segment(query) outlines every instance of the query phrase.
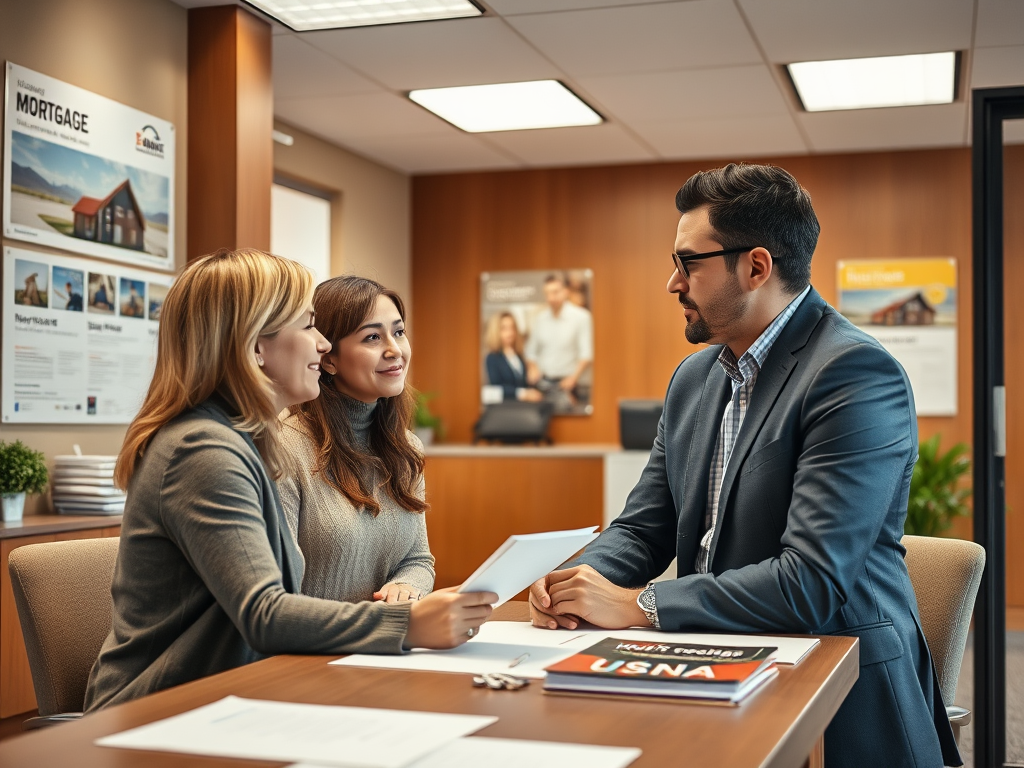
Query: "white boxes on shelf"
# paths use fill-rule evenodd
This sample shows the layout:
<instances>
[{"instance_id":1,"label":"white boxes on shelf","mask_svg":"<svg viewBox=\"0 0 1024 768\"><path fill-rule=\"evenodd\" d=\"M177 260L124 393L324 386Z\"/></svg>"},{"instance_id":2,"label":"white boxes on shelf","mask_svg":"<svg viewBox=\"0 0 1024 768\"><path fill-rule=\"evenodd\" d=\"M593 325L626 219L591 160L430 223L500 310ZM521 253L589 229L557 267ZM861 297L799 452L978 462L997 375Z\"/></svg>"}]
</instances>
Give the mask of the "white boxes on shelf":
<instances>
[{"instance_id":1,"label":"white boxes on shelf","mask_svg":"<svg viewBox=\"0 0 1024 768\"><path fill-rule=\"evenodd\" d=\"M113 475L117 457L108 455L63 455L55 457L55 467L53 475L53 491L52 495L54 506L60 514L118 515L123 513L126 496L124 492L114 487Z\"/></svg>"}]
</instances>

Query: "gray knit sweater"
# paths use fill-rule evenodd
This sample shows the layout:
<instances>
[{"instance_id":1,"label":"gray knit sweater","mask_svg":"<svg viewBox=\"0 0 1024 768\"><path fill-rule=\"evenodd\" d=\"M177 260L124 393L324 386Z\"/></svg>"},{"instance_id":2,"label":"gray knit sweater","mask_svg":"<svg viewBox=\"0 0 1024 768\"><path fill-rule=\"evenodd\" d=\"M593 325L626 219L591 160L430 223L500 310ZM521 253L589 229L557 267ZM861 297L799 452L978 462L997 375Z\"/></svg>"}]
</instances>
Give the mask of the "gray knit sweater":
<instances>
[{"instance_id":1,"label":"gray knit sweater","mask_svg":"<svg viewBox=\"0 0 1024 768\"><path fill-rule=\"evenodd\" d=\"M409 604L339 603L298 594L302 576L301 556L283 518L277 491L249 435L234 430L227 404L215 397L160 428L146 449L129 484L112 587L113 613L112 628L93 667L86 692L85 709L91 711L281 653L400 653L410 617Z\"/></svg>"},{"instance_id":2,"label":"gray knit sweater","mask_svg":"<svg viewBox=\"0 0 1024 768\"><path fill-rule=\"evenodd\" d=\"M384 490L376 493L381 509L377 516L364 509L358 509L344 496L313 471L315 463L315 445L296 415L291 415L283 422L282 443L299 464L296 475L279 483L282 506L288 523L305 559L305 574L301 589L305 595L349 602L372 600L373 593L389 582L410 584L425 594L432 590L434 579L434 559L429 550L424 514L402 509ZM368 404L342 396L355 439L365 448L377 403ZM409 440L421 452L421 442L410 431ZM418 480L417 495L423 499L424 483L422 476Z\"/></svg>"}]
</instances>

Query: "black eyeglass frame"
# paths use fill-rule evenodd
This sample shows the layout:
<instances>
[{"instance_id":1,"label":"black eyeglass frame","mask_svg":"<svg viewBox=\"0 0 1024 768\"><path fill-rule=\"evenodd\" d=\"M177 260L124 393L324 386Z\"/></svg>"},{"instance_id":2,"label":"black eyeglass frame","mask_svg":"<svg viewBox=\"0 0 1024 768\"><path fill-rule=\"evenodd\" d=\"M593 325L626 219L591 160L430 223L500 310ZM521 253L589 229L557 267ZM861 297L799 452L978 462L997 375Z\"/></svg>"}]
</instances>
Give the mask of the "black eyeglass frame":
<instances>
[{"instance_id":1,"label":"black eyeglass frame","mask_svg":"<svg viewBox=\"0 0 1024 768\"><path fill-rule=\"evenodd\" d=\"M701 260L718 256L740 253L752 250L760 246L748 246L746 247L732 248L716 251L683 256L673 252L671 254L675 268L685 277L689 279L690 275L686 264L691 261Z\"/></svg>"}]
</instances>

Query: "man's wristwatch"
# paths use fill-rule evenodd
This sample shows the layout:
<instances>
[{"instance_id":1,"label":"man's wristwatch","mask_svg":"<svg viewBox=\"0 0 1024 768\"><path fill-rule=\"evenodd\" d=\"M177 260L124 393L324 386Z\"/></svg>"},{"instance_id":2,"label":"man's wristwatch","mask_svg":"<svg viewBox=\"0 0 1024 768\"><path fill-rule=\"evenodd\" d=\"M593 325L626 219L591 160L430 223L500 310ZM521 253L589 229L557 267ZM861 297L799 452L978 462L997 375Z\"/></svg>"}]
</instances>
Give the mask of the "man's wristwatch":
<instances>
[{"instance_id":1,"label":"man's wristwatch","mask_svg":"<svg viewBox=\"0 0 1024 768\"><path fill-rule=\"evenodd\" d=\"M654 628L660 629L656 601L654 586L653 582L647 585L639 594L636 600L637 604L644 613Z\"/></svg>"}]
</instances>

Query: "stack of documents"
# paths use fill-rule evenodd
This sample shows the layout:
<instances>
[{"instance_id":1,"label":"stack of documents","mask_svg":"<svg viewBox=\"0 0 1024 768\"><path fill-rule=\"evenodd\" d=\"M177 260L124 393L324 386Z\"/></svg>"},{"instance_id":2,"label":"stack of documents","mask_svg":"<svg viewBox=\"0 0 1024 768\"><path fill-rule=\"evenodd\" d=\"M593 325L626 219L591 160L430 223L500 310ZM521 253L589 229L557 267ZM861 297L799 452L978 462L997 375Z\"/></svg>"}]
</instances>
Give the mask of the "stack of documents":
<instances>
[{"instance_id":1,"label":"stack of documents","mask_svg":"<svg viewBox=\"0 0 1024 768\"><path fill-rule=\"evenodd\" d=\"M114 487L113 475L117 457L109 455L61 455L55 457L55 469L53 475L53 504L60 514L118 515L124 511L125 493Z\"/></svg>"}]
</instances>

